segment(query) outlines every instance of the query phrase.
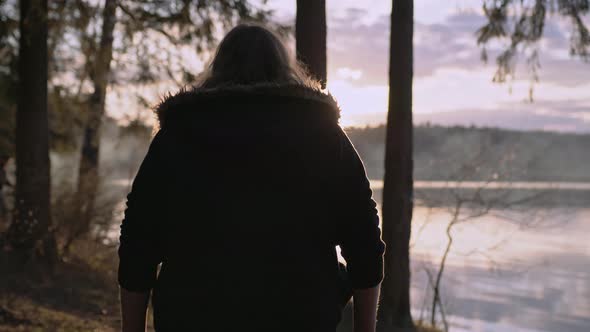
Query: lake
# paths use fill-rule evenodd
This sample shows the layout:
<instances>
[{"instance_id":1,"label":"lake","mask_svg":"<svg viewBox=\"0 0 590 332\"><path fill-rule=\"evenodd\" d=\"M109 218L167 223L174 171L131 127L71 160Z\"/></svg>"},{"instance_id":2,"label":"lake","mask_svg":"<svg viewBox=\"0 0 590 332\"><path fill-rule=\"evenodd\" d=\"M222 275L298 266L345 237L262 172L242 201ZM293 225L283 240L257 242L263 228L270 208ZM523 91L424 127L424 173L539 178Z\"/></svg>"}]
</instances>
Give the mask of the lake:
<instances>
[{"instance_id":1,"label":"lake","mask_svg":"<svg viewBox=\"0 0 590 332\"><path fill-rule=\"evenodd\" d=\"M590 332L590 205L556 206L531 205L514 211L494 210L487 214L456 225L452 230L453 244L445 269L442 281L442 303L452 331L494 332L498 331L517 332ZM427 208L418 204L414 210L411 241L411 268L412 274L411 297L414 318L429 321L432 292L429 284L427 271L435 275L446 244L445 228L452 217L449 208L442 206ZM590 183L521 182L513 183L499 183L490 184L492 189L539 190L566 190L575 192L586 197L590 194ZM416 182L416 189L442 188L450 184L445 181ZM376 201L380 201L382 181L372 181ZM480 181L452 185L469 189L480 186ZM118 237L118 223L110 234L111 238ZM118 186L127 186L129 182L117 181ZM469 209L464 209L462 213L469 214Z\"/></svg>"},{"instance_id":2,"label":"lake","mask_svg":"<svg viewBox=\"0 0 590 332\"><path fill-rule=\"evenodd\" d=\"M516 222L492 215L482 217L456 226L452 233L454 244L447 262L442 284L442 298L452 331L524 331L590 332L590 208L560 208L545 209L539 208L535 213L537 222L523 226ZM411 291L414 319L429 318L429 306L424 303L432 299L426 269L436 272L446 243L444 231L449 219L449 213L443 209L431 210L419 207L415 211L411 241L412 287Z\"/></svg>"}]
</instances>

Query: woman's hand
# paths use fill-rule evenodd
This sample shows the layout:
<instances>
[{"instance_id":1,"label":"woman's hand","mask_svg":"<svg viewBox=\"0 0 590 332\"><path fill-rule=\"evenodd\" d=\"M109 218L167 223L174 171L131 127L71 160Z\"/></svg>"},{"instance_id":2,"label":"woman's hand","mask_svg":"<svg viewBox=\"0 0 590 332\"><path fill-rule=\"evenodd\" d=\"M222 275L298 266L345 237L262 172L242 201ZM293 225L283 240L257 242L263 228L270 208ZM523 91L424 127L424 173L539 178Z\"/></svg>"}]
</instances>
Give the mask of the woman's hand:
<instances>
[{"instance_id":1,"label":"woman's hand","mask_svg":"<svg viewBox=\"0 0 590 332\"><path fill-rule=\"evenodd\" d=\"M146 318L149 296L149 292L132 292L120 287L120 293L122 316L122 332L145 332L146 328Z\"/></svg>"},{"instance_id":2,"label":"woman's hand","mask_svg":"<svg viewBox=\"0 0 590 332\"><path fill-rule=\"evenodd\" d=\"M376 328L376 315L380 289L380 284L375 287L364 289L357 289L353 290L353 318L354 332L375 332Z\"/></svg>"}]
</instances>

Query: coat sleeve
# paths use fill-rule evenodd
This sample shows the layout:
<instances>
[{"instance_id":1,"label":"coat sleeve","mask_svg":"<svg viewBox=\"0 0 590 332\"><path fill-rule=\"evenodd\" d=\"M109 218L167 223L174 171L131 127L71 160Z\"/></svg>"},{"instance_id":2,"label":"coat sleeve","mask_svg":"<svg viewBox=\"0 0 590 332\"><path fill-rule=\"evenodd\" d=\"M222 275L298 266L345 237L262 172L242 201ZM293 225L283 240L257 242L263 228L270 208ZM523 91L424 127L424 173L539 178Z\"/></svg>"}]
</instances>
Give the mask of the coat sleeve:
<instances>
[{"instance_id":1,"label":"coat sleeve","mask_svg":"<svg viewBox=\"0 0 590 332\"><path fill-rule=\"evenodd\" d=\"M164 134L161 129L154 138L134 180L131 190L127 197L127 205L121 226L120 243L118 251L119 259L118 281L121 287L129 291L146 292L153 288L156 279L157 267L162 259L158 236L158 224L162 222L161 218L163 209L161 201L165 184L163 179L166 172L162 170L165 161L162 155Z\"/></svg>"},{"instance_id":2,"label":"coat sleeve","mask_svg":"<svg viewBox=\"0 0 590 332\"><path fill-rule=\"evenodd\" d=\"M337 241L341 248L341 254L346 261L352 288L357 289L371 288L376 286L383 280L383 255L385 251L385 245L381 238L381 232L379 226L379 219L375 202L372 198L372 191L362 162L351 142L343 130L338 130L340 148L337 186L340 192L337 196L339 201L337 208L340 212L338 237Z\"/></svg>"}]
</instances>

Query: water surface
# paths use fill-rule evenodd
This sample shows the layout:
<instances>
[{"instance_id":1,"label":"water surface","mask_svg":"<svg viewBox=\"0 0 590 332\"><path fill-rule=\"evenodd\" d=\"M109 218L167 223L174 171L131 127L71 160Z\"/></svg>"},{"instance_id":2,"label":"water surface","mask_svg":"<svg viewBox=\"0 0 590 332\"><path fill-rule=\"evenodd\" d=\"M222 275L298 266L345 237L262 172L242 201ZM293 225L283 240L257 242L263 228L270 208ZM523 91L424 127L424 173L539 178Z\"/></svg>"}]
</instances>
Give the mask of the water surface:
<instances>
[{"instance_id":1,"label":"water surface","mask_svg":"<svg viewBox=\"0 0 590 332\"><path fill-rule=\"evenodd\" d=\"M481 217L470 219L452 228L453 245L450 252L442 279L442 298L444 309L452 331L495 332L590 332L590 206L570 205L548 207L533 205L515 210L493 210ZM414 210L411 241L411 266L412 274L411 297L414 319L429 320L432 293L427 271L435 276L447 242L445 230L451 218L452 209L448 207L427 208L418 204ZM590 192L590 183L526 182L494 182L485 184L489 189L540 190L567 190L588 196ZM479 188L483 182L416 181L416 189L437 189L451 187L468 189ZM376 201L380 201L382 181L372 181ZM119 213L109 236L114 239L118 238ZM116 181L116 185L121 188L128 188L128 181ZM470 209L462 209L463 215L470 215Z\"/></svg>"}]
</instances>

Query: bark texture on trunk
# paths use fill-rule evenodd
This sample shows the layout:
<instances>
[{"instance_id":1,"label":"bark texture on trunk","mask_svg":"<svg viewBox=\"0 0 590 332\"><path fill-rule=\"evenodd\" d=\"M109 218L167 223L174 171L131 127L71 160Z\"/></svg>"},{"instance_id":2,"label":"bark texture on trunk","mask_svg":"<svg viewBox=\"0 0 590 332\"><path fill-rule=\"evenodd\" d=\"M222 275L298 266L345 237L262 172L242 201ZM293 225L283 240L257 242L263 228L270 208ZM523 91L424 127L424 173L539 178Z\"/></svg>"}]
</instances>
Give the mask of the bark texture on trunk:
<instances>
[{"instance_id":1,"label":"bark texture on trunk","mask_svg":"<svg viewBox=\"0 0 590 332\"><path fill-rule=\"evenodd\" d=\"M19 87L16 117L16 185L13 221L8 232L8 241L19 256L25 260L41 257L48 263L54 263L56 258L55 241L51 232L50 193L49 129L47 103L47 83L48 73L47 50L47 0L21 0L20 5L20 32L18 70L19 78Z\"/></svg>"},{"instance_id":2,"label":"bark texture on trunk","mask_svg":"<svg viewBox=\"0 0 590 332\"><path fill-rule=\"evenodd\" d=\"M380 304L378 312L378 326L380 331L413 331L414 327L410 310L410 280L409 245L413 205L413 140L412 105L413 55L413 0L392 0L391 28L389 108L387 122L385 168L382 213L382 223L383 239L387 246L385 257L385 276L382 286Z\"/></svg>"},{"instance_id":3,"label":"bark texture on trunk","mask_svg":"<svg viewBox=\"0 0 590 332\"><path fill-rule=\"evenodd\" d=\"M4 225L6 223L6 219L8 212L5 201L3 191L4 186L8 184L5 168L6 163L8 162L8 158L4 156L0 156L0 225Z\"/></svg>"},{"instance_id":4,"label":"bark texture on trunk","mask_svg":"<svg viewBox=\"0 0 590 332\"><path fill-rule=\"evenodd\" d=\"M327 64L326 41L327 32L326 21L326 9L325 0L297 0L296 27L296 33L295 31L297 57L301 62L305 64L313 77L319 80L324 88L327 81Z\"/></svg>"},{"instance_id":5,"label":"bark texture on trunk","mask_svg":"<svg viewBox=\"0 0 590 332\"><path fill-rule=\"evenodd\" d=\"M99 47L94 62L94 68L92 79L94 90L89 100L87 119L83 137L79 173L77 200L79 200L78 208L80 217L79 225L73 236L82 235L89 231L91 220L94 214L94 207L99 184L99 169L100 135L101 125L105 110L105 102L112 58L113 36L116 20L117 0L106 0L103 11L103 22Z\"/></svg>"}]
</instances>

